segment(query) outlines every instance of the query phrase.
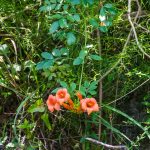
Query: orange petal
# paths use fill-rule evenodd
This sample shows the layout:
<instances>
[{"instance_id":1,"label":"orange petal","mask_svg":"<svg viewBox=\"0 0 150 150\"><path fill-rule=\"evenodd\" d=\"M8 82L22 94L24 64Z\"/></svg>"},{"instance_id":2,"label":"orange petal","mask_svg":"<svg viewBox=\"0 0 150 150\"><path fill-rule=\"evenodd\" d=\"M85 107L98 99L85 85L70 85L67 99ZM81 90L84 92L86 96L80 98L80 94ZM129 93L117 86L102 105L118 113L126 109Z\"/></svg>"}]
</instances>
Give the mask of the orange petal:
<instances>
[{"instance_id":1,"label":"orange petal","mask_svg":"<svg viewBox=\"0 0 150 150\"><path fill-rule=\"evenodd\" d=\"M67 109L70 110L72 109L68 104L62 103L62 106Z\"/></svg>"},{"instance_id":2,"label":"orange petal","mask_svg":"<svg viewBox=\"0 0 150 150\"><path fill-rule=\"evenodd\" d=\"M78 100L82 100L83 99L82 94L78 91L76 94L76 96L80 99Z\"/></svg>"},{"instance_id":3,"label":"orange petal","mask_svg":"<svg viewBox=\"0 0 150 150\"><path fill-rule=\"evenodd\" d=\"M89 116L93 111L93 109L91 108L87 108L87 112Z\"/></svg>"},{"instance_id":4,"label":"orange petal","mask_svg":"<svg viewBox=\"0 0 150 150\"><path fill-rule=\"evenodd\" d=\"M48 106L49 111L53 112L54 111L54 107L50 106Z\"/></svg>"},{"instance_id":5,"label":"orange petal","mask_svg":"<svg viewBox=\"0 0 150 150\"><path fill-rule=\"evenodd\" d=\"M60 106L57 102L54 107L55 109L59 111L60 110Z\"/></svg>"}]
</instances>

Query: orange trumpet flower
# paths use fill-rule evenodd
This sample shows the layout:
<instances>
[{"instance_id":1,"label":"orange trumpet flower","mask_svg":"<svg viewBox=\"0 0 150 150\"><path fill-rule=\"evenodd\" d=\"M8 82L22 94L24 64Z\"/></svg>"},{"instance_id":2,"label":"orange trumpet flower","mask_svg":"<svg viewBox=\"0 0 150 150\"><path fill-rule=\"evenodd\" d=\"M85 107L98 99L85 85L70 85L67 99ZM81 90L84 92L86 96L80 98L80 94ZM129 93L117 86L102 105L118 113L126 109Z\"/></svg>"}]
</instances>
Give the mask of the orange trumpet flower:
<instances>
[{"instance_id":1,"label":"orange trumpet flower","mask_svg":"<svg viewBox=\"0 0 150 150\"><path fill-rule=\"evenodd\" d=\"M81 107L81 108L83 111L88 113L89 116L92 112L96 112L99 111L99 107L96 100L93 98L85 98L87 99L83 99L80 101Z\"/></svg>"},{"instance_id":2,"label":"orange trumpet flower","mask_svg":"<svg viewBox=\"0 0 150 150\"><path fill-rule=\"evenodd\" d=\"M63 89L59 89L56 94L56 98L58 101L61 106L64 102L68 101L69 97L70 99L70 95L68 93L66 88L61 88Z\"/></svg>"},{"instance_id":3,"label":"orange trumpet flower","mask_svg":"<svg viewBox=\"0 0 150 150\"><path fill-rule=\"evenodd\" d=\"M60 110L60 105L57 100L55 96L51 95L50 94L46 102L46 103L48 107L49 111L53 112L55 110Z\"/></svg>"}]
</instances>

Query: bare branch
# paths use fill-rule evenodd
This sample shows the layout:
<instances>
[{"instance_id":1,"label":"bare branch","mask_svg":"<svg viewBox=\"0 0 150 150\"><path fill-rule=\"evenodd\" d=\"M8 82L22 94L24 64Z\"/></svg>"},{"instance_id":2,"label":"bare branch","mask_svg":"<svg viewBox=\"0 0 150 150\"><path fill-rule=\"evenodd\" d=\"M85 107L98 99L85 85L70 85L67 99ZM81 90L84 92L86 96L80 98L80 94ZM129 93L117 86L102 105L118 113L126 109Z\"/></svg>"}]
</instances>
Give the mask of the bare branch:
<instances>
[{"instance_id":1,"label":"bare branch","mask_svg":"<svg viewBox=\"0 0 150 150\"><path fill-rule=\"evenodd\" d=\"M95 144L104 146L105 147L111 149L113 149L117 150L118 149L123 150L127 150L127 147L123 145L121 145L115 146L104 143L94 139L90 138L84 138L87 140Z\"/></svg>"},{"instance_id":2,"label":"bare branch","mask_svg":"<svg viewBox=\"0 0 150 150\"><path fill-rule=\"evenodd\" d=\"M140 43L139 42L136 31L134 25L133 21L132 23L131 14L131 4L132 0L128 0L128 19L132 28L136 42L138 47L143 54L149 58L150 58L150 55L145 52L142 47ZM139 10L141 11L141 7L138 0L136 0Z\"/></svg>"}]
</instances>

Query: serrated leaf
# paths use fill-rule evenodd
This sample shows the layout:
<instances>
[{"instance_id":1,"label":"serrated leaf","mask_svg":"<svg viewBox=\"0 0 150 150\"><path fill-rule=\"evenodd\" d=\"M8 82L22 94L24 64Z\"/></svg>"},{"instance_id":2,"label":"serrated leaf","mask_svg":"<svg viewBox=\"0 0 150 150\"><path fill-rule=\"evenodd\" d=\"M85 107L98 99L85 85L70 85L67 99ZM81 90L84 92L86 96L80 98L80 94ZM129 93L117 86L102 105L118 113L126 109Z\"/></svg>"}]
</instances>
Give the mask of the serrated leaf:
<instances>
[{"instance_id":1,"label":"serrated leaf","mask_svg":"<svg viewBox=\"0 0 150 150\"><path fill-rule=\"evenodd\" d=\"M103 59L98 55L90 55L90 58L94 60L97 60L98 61Z\"/></svg>"},{"instance_id":2,"label":"serrated leaf","mask_svg":"<svg viewBox=\"0 0 150 150\"><path fill-rule=\"evenodd\" d=\"M80 17L79 14L74 14L76 15L73 15L74 20L78 22L80 21Z\"/></svg>"},{"instance_id":3,"label":"serrated leaf","mask_svg":"<svg viewBox=\"0 0 150 150\"><path fill-rule=\"evenodd\" d=\"M60 81L60 85L63 87L68 89L68 86L66 82L62 81Z\"/></svg>"},{"instance_id":4,"label":"serrated leaf","mask_svg":"<svg viewBox=\"0 0 150 150\"><path fill-rule=\"evenodd\" d=\"M98 82L99 81L95 81L91 82L90 86L97 86Z\"/></svg>"},{"instance_id":5,"label":"serrated leaf","mask_svg":"<svg viewBox=\"0 0 150 150\"><path fill-rule=\"evenodd\" d=\"M64 4L63 9L65 11L67 11L69 6L68 4Z\"/></svg>"},{"instance_id":6,"label":"serrated leaf","mask_svg":"<svg viewBox=\"0 0 150 150\"><path fill-rule=\"evenodd\" d=\"M51 125L48 118L48 114L43 114L41 117L41 118L44 122L47 128L50 130L52 129Z\"/></svg>"},{"instance_id":7,"label":"serrated leaf","mask_svg":"<svg viewBox=\"0 0 150 150\"><path fill-rule=\"evenodd\" d=\"M70 45L74 44L76 42L76 38L73 32L69 32L68 34L67 32L67 44Z\"/></svg>"},{"instance_id":8,"label":"serrated leaf","mask_svg":"<svg viewBox=\"0 0 150 150\"><path fill-rule=\"evenodd\" d=\"M55 93L60 89L62 89L60 87L55 89L50 93Z\"/></svg>"},{"instance_id":9,"label":"serrated leaf","mask_svg":"<svg viewBox=\"0 0 150 150\"><path fill-rule=\"evenodd\" d=\"M84 87L88 88L90 84L88 81L85 81L84 83Z\"/></svg>"},{"instance_id":10,"label":"serrated leaf","mask_svg":"<svg viewBox=\"0 0 150 150\"><path fill-rule=\"evenodd\" d=\"M55 14L55 15L48 16L47 18L52 19L61 19L63 16L59 14Z\"/></svg>"},{"instance_id":11,"label":"serrated leaf","mask_svg":"<svg viewBox=\"0 0 150 150\"><path fill-rule=\"evenodd\" d=\"M107 11L112 15L116 15L117 14L117 10L115 8L111 8Z\"/></svg>"},{"instance_id":12,"label":"serrated leaf","mask_svg":"<svg viewBox=\"0 0 150 150\"><path fill-rule=\"evenodd\" d=\"M98 87L96 86L90 86L89 89L91 91L96 89Z\"/></svg>"},{"instance_id":13,"label":"serrated leaf","mask_svg":"<svg viewBox=\"0 0 150 150\"><path fill-rule=\"evenodd\" d=\"M104 7L103 6L100 10L100 16L106 16L106 11Z\"/></svg>"},{"instance_id":14,"label":"serrated leaf","mask_svg":"<svg viewBox=\"0 0 150 150\"><path fill-rule=\"evenodd\" d=\"M99 23L96 21L97 20L93 18L89 20L89 22L92 26L96 28L99 27Z\"/></svg>"},{"instance_id":15,"label":"serrated leaf","mask_svg":"<svg viewBox=\"0 0 150 150\"><path fill-rule=\"evenodd\" d=\"M42 52L41 55L43 58L48 59L48 60L53 59L53 56L48 52Z\"/></svg>"},{"instance_id":16,"label":"serrated leaf","mask_svg":"<svg viewBox=\"0 0 150 150\"><path fill-rule=\"evenodd\" d=\"M81 86L80 89L80 91L82 95L86 96L86 91L85 87Z\"/></svg>"},{"instance_id":17,"label":"serrated leaf","mask_svg":"<svg viewBox=\"0 0 150 150\"><path fill-rule=\"evenodd\" d=\"M72 93L76 88L76 84L75 83L71 83L70 86Z\"/></svg>"},{"instance_id":18,"label":"serrated leaf","mask_svg":"<svg viewBox=\"0 0 150 150\"><path fill-rule=\"evenodd\" d=\"M67 20L64 18L63 18L59 20L59 24L61 28L67 28L68 27Z\"/></svg>"},{"instance_id":19,"label":"serrated leaf","mask_svg":"<svg viewBox=\"0 0 150 150\"><path fill-rule=\"evenodd\" d=\"M103 6L106 8L112 8L114 6L112 4L108 3Z\"/></svg>"},{"instance_id":20,"label":"serrated leaf","mask_svg":"<svg viewBox=\"0 0 150 150\"><path fill-rule=\"evenodd\" d=\"M103 26L99 27L100 31L106 33L104 32L108 32L108 28L106 26Z\"/></svg>"},{"instance_id":21,"label":"serrated leaf","mask_svg":"<svg viewBox=\"0 0 150 150\"><path fill-rule=\"evenodd\" d=\"M89 91L91 90L87 91L92 95L96 95L97 92L95 91L91 91L93 90Z\"/></svg>"},{"instance_id":22,"label":"serrated leaf","mask_svg":"<svg viewBox=\"0 0 150 150\"><path fill-rule=\"evenodd\" d=\"M69 14L67 16L67 20L72 21L70 22L74 22L75 21L73 15Z\"/></svg>"},{"instance_id":23,"label":"serrated leaf","mask_svg":"<svg viewBox=\"0 0 150 150\"><path fill-rule=\"evenodd\" d=\"M87 0L88 3L92 5L94 2L94 0Z\"/></svg>"},{"instance_id":24,"label":"serrated leaf","mask_svg":"<svg viewBox=\"0 0 150 150\"><path fill-rule=\"evenodd\" d=\"M80 4L80 0L70 0L70 2L74 5Z\"/></svg>"},{"instance_id":25,"label":"serrated leaf","mask_svg":"<svg viewBox=\"0 0 150 150\"><path fill-rule=\"evenodd\" d=\"M78 57L75 59L74 58L73 65L79 65L83 63L83 59L82 59Z\"/></svg>"},{"instance_id":26,"label":"serrated leaf","mask_svg":"<svg viewBox=\"0 0 150 150\"><path fill-rule=\"evenodd\" d=\"M69 54L69 50L66 48L62 48L60 49L61 55L67 56Z\"/></svg>"},{"instance_id":27,"label":"serrated leaf","mask_svg":"<svg viewBox=\"0 0 150 150\"><path fill-rule=\"evenodd\" d=\"M104 24L107 26L111 26L112 25L112 21L106 20L105 19Z\"/></svg>"},{"instance_id":28,"label":"serrated leaf","mask_svg":"<svg viewBox=\"0 0 150 150\"><path fill-rule=\"evenodd\" d=\"M0 54L4 54L5 55L9 52L8 49L8 45L6 44L2 44L4 45L0 45Z\"/></svg>"},{"instance_id":29,"label":"serrated leaf","mask_svg":"<svg viewBox=\"0 0 150 150\"><path fill-rule=\"evenodd\" d=\"M88 52L86 51L88 50L81 50L79 54L79 58L84 59Z\"/></svg>"},{"instance_id":30,"label":"serrated leaf","mask_svg":"<svg viewBox=\"0 0 150 150\"><path fill-rule=\"evenodd\" d=\"M40 61L42 62L37 63L36 68L36 70L40 70L43 69L43 65L45 64L45 61Z\"/></svg>"},{"instance_id":31,"label":"serrated leaf","mask_svg":"<svg viewBox=\"0 0 150 150\"><path fill-rule=\"evenodd\" d=\"M55 60L48 60L47 62L46 60L43 66L43 69L47 69L51 67L52 65L53 67L54 61Z\"/></svg>"},{"instance_id":32,"label":"serrated leaf","mask_svg":"<svg viewBox=\"0 0 150 150\"><path fill-rule=\"evenodd\" d=\"M46 111L45 110L45 107L41 105L42 106L38 106L33 104L33 105L30 106L28 110L29 113L42 112Z\"/></svg>"},{"instance_id":33,"label":"serrated leaf","mask_svg":"<svg viewBox=\"0 0 150 150\"><path fill-rule=\"evenodd\" d=\"M52 34L58 30L59 28L59 23L60 22L56 21L52 23L50 28L49 31L51 34Z\"/></svg>"},{"instance_id":34,"label":"serrated leaf","mask_svg":"<svg viewBox=\"0 0 150 150\"><path fill-rule=\"evenodd\" d=\"M54 57L55 56L57 57L61 56L61 53L59 49L53 49L52 53Z\"/></svg>"},{"instance_id":35,"label":"serrated leaf","mask_svg":"<svg viewBox=\"0 0 150 150\"><path fill-rule=\"evenodd\" d=\"M40 100L38 100L28 108L28 112L31 113L40 112L44 112L45 111L45 107L43 106L43 102L40 98Z\"/></svg>"}]
</instances>

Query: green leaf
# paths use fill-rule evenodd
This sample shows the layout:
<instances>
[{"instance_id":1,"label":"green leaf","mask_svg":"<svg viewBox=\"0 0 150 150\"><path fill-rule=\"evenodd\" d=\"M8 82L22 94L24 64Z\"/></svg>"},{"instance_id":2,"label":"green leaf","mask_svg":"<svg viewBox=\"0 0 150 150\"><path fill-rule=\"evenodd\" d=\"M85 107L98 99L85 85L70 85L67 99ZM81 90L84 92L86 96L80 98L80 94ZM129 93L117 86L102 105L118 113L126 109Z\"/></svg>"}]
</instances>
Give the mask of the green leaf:
<instances>
[{"instance_id":1,"label":"green leaf","mask_svg":"<svg viewBox=\"0 0 150 150\"><path fill-rule=\"evenodd\" d=\"M85 50L81 50L79 54L79 58L84 59L88 52Z\"/></svg>"},{"instance_id":2,"label":"green leaf","mask_svg":"<svg viewBox=\"0 0 150 150\"><path fill-rule=\"evenodd\" d=\"M99 31L105 32L103 33L108 32L108 28L106 26L102 26L98 28L101 30Z\"/></svg>"},{"instance_id":3,"label":"green leaf","mask_svg":"<svg viewBox=\"0 0 150 150\"><path fill-rule=\"evenodd\" d=\"M91 82L90 86L97 86L98 82L99 81L95 81Z\"/></svg>"},{"instance_id":4,"label":"green leaf","mask_svg":"<svg viewBox=\"0 0 150 150\"><path fill-rule=\"evenodd\" d=\"M45 61L40 61L42 62L37 63L36 68L36 70L40 70L43 69L43 65L45 64Z\"/></svg>"},{"instance_id":5,"label":"green leaf","mask_svg":"<svg viewBox=\"0 0 150 150\"><path fill-rule=\"evenodd\" d=\"M63 9L65 11L67 11L69 6L68 4L64 4Z\"/></svg>"},{"instance_id":6,"label":"green leaf","mask_svg":"<svg viewBox=\"0 0 150 150\"><path fill-rule=\"evenodd\" d=\"M50 93L55 93L60 89L62 89L60 87L55 89Z\"/></svg>"},{"instance_id":7,"label":"green leaf","mask_svg":"<svg viewBox=\"0 0 150 150\"><path fill-rule=\"evenodd\" d=\"M57 3L57 0L50 0L51 3Z\"/></svg>"},{"instance_id":8,"label":"green leaf","mask_svg":"<svg viewBox=\"0 0 150 150\"><path fill-rule=\"evenodd\" d=\"M106 8L112 8L114 6L112 4L108 3L103 6Z\"/></svg>"},{"instance_id":9,"label":"green leaf","mask_svg":"<svg viewBox=\"0 0 150 150\"><path fill-rule=\"evenodd\" d=\"M97 60L98 61L103 59L98 55L90 55L90 58L94 60Z\"/></svg>"},{"instance_id":10,"label":"green leaf","mask_svg":"<svg viewBox=\"0 0 150 150\"><path fill-rule=\"evenodd\" d=\"M74 44L76 42L76 38L73 32L69 32L68 34L67 32L67 44L70 45Z\"/></svg>"},{"instance_id":11,"label":"green leaf","mask_svg":"<svg viewBox=\"0 0 150 150\"><path fill-rule=\"evenodd\" d=\"M92 26L96 28L99 27L99 23L96 21L97 20L93 18L89 20L89 22Z\"/></svg>"},{"instance_id":12,"label":"green leaf","mask_svg":"<svg viewBox=\"0 0 150 150\"><path fill-rule=\"evenodd\" d=\"M112 21L106 20L104 22L106 26L111 26L112 25Z\"/></svg>"},{"instance_id":13,"label":"green leaf","mask_svg":"<svg viewBox=\"0 0 150 150\"><path fill-rule=\"evenodd\" d=\"M58 49L53 49L52 54L54 55L52 56L60 57L61 55L61 51Z\"/></svg>"},{"instance_id":14,"label":"green leaf","mask_svg":"<svg viewBox=\"0 0 150 150\"><path fill-rule=\"evenodd\" d=\"M75 20L73 16L74 15L68 14L67 16L67 20L71 21L69 22L74 22Z\"/></svg>"},{"instance_id":15,"label":"green leaf","mask_svg":"<svg viewBox=\"0 0 150 150\"><path fill-rule=\"evenodd\" d=\"M49 31L51 34L52 34L58 30L59 28L59 23L60 22L56 21L52 23L50 28Z\"/></svg>"},{"instance_id":16,"label":"green leaf","mask_svg":"<svg viewBox=\"0 0 150 150\"><path fill-rule=\"evenodd\" d=\"M80 4L80 0L70 0L70 2L74 5Z\"/></svg>"},{"instance_id":17,"label":"green leaf","mask_svg":"<svg viewBox=\"0 0 150 150\"><path fill-rule=\"evenodd\" d=\"M59 20L59 24L61 28L67 28L68 27L67 20L64 18L63 18Z\"/></svg>"},{"instance_id":18,"label":"green leaf","mask_svg":"<svg viewBox=\"0 0 150 150\"><path fill-rule=\"evenodd\" d=\"M87 81L84 82L84 87L88 88L90 85L91 84Z\"/></svg>"},{"instance_id":19,"label":"green leaf","mask_svg":"<svg viewBox=\"0 0 150 150\"><path fill-rule=\"evenodd\" d=\"M91 91L96 89L98 87L96 86L91 86L90 84L89 90Z\"/></svg>"},{"instance_id":20,"label":"green leaf","mask_svg":"<svg viewBox=\"0 0 150 150\"><path fill-rule=\"evenodd\" d=\"M34 104L30 106L28 110L29 113L42 112L46 111L45 110L45 107L41 105L42 106L38 106Z\"/></svg>"},{"instance_id":21,"label":"green leaf","mask_svg":"<svg viewBox=\"0 0 150 150\"><path fill-rule=\"evenodd\" d=\"M72 93L76 88L76 84L75 83L71 83L70 86Z\"/></svg>"},{"instance_id":22,"label":"green leaf","mask_svg":"<svg viewBox=\"0 0 150 150\"><path fill-rule=\"evenodd\" d=\"M89 90L88 92L92 95L96 95L98 93L95 91Z\"/></svg>"},{"instance_id":23,"label":"green leaf","mask_svg":"<svg viewBox=\"0 0 150 150\"><path fill-rule=\"evenodd\" d=\"M4 45L0 45L0 54L2 54L7 55L5 54L9 53L7 44L2 44Z\"/></svg>"},{"instance_id":24,"label":"green leaf","mask_svg":"<svg viewBox=\"0 0 150 150\"><path fill-rule=\"evenodd\" d=\"M74 14L76 15L73 15L74 20L78 22L80 21L80 17L79 14Z\"/></svg>"},{"instance_id":25,"label":"green leaf","mask_svg":"<svg viewBox=\"0 0 150 150\"><path fill-rule=\"evenodd\" d=\"M66 48L62 48L60 49L61 55L67 56L68 54L69 56L69 50Z\"/></svg>"},{"instance_id":26,"label":"green leaf","mask_svg":"<svg viewBox=\"0 0 150 150\"><path fill-rule=\"evenodd\" d=\"M106 16L106 10L103 6L100 10L100 15L102 16Z\"/></svg>"},{"instance_id":27,"label":"green leaf","mask_svg":"<svg viewBox=\"0 0 150 150\"><path fill-rule=\"evenodd\" d=\"M78 57L75 59L74 58L73 65L79 65L83 63L83 59L82 59Z\"/></svg>"},{"instance_id":28,"label":"green leaf","mask_svg":"<svg viewBox=\"0 0 150 150\"><path fill-rule=\"evenodd\" d=\"M113 16L117 14L117 10L115 8L111 8L107 11L112 15L113 15Z\"/></svg>"},{"instance_id":29,"label":"green leaf","mask_svg":"<svg viewBox=\"0 0 150 150\"><path fill-rule=\"evenodd\" d=\"M49 60L49 59L53 59L53 56L48 52L42 52L41 55L42 57Z\"/></svg>"},{"instance_id":30,"label":"green leaf","mask_svg":"<svg viewBox=\"0 0 150 150\"><path fill-rule=\"evenodd\" d=\"M82 95L86 96L86 88L82 86L80 87L80 91Z\"/></svg>"},{"instance_id":31,"label":"green leaf","mask_svg":"<svg viewBox=\"0 0 150 150\"><path fill-rule=\"evenodd\" d=\"M47 62L46 60L43 66L43 69L47 69L51 67L52 65L53 67L54 61L55 60L48 60Z\"/></svg>"},{"instance_id":32,"label":"green leaf","mask_svg":"<svg viewBox=\"0 0 150 150\"><path fill-rule=\"evenodd\" d=\"M48 114L43 114L41 117L41 118L44 122L47 128L50 130L52 129L51 125L49 121Z\"/></svg>"},{"instance_id":33,"label":"green leaf","mask_svg":"<svg viewBox=\"0 0 150 150\"><path fill-rule=\"evenodd\" d=\"M45 111L45 107L43 106L43 102L40 98L40 100L38 100L28 108L28 112L31 113L40 112L44 112Z\"/></svg>"},{"instance_id":34,"label":"green leaf","mask_svg":"<svg viewBox=\"0 0 150 150\"><path fill-rule=\"evenodd\" d=\"M56 15L51 15L47 17L50 19L61 19L63 16L59 14L54 14Z\"/></svg>"},{"instance_id":35,"label":"green leaf","mask_svg":"<svg viewBox=\"0 0 150 150\"><path fill-rule=\"evenodd\" d=\"M23 129L32 129L35 125L35 123L30 124L28 120L26 119L25 119L23 124L19 125L18 128Z\"/></svg>"},{"instance_id":36,"label":"green leaf","mask_svg":"<svg viewBox=\"0 0 150 150\"><path fill-rule=\"evenodd\" d=\"M66 82L62 81L60 81L60 85L64 88L67 88L68 90L68 86Z\"/></svg>"}]
</instances>

